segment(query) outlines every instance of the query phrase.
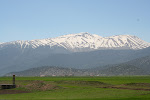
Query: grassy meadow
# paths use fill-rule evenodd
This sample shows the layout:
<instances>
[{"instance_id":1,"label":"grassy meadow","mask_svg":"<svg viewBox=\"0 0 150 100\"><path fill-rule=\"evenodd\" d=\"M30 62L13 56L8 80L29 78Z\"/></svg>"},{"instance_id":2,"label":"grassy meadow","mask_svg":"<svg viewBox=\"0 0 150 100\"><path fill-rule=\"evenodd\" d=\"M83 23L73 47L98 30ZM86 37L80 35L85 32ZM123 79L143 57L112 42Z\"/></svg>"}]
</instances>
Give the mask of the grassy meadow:
<instances>
[{"instance_id":1,"label":"grassy meadow","mask_svg":"<svg viewBox=\"0 0 150 100\"><path fill-rule=\"evenodd\" d=\"M45 99L50 100L48 99L57 100L65 100L69 99L76 100L150 100L150 76L114 76L112 77L16 77L16 82L17 88L14 89L0 90L0 100L40 100ZM0 84L11 84L12 82L12 77L0 77Z\"/></svg>"}]
</instances>

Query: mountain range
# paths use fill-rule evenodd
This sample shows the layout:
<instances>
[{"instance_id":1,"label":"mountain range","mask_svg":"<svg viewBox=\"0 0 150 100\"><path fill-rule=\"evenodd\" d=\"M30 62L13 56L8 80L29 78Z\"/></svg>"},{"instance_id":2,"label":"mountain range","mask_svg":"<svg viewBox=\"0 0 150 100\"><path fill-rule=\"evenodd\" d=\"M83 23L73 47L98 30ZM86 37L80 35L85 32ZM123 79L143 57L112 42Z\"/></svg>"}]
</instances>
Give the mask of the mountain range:
<instances>
[{"instance_id":1,"label":"mountain range","mask_svg":"<svg viewBox=\"0 0 150 100\"><path fill-rule=\"evenodd\" d=\"M150 43L146 42L135 36L127 35L120 35L108 37L103 37L85 32L84 33L72 34L62 36L55 38L41 39L37 40L25 41L15 41L3 43L0 44L0 75L5 75L5 74L10 72L27 70L28 69L43 66L57 66L67 68L83 69L100 67L101 68L108 65L124 63L129 61L143 57L149 56L150 54Z\"/></svg>"},{"instance_id":2,"label":"mountain range","mask_svg":"<svg viewBox=\"0 0 150 100\"><path fill-rule=\"evenodd\" d=\"M3 43L0 45L0 49L6 48L10 46L13 47L20 49L22 49L22 51L27 50L25 49L30 49L50 48L55 51L52 52L56 52L55 50L59 49L63 49L72 52L79 52L95 50L108 49L141 49L146 48L150 46L150 43L148 43L142 40L135 36L127 35L120 35L108 37L103 37L93 34L88 33L86 32L82 32L84 33L72 34L66 35L55 38L52 38L27 41L15 41L11 42ZM62 51L61 50L57 50L61 52L58 53L62 53Z\"/></svg>"}]
</instances>

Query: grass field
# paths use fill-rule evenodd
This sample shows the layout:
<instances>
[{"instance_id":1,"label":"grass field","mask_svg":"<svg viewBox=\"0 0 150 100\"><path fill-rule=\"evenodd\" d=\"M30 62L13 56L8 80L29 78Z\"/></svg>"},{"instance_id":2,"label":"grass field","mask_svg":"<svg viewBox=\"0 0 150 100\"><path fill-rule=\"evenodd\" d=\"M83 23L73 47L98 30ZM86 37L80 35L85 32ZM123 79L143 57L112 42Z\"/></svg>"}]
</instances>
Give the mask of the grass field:
<instances>
[{"instance_id":1,"label":"grass field","mask_svg":"<svg viewBox=\"0 0 150 100\"><path fill-rule=\"evenodd\" d=\"M74 99L81 100L150 100L150 76L129 76L123 77L125 76L119 77L16 77L16 82L17 88L13 89L5 90L0 89L0 100L17 100L15 99L22 100L30 100L51 99L58 100L62 99L64 100L71 99L76 100ZM0 77L0 84L8 84L12 83L12 77Z\"/></svg>"}]
</instances>

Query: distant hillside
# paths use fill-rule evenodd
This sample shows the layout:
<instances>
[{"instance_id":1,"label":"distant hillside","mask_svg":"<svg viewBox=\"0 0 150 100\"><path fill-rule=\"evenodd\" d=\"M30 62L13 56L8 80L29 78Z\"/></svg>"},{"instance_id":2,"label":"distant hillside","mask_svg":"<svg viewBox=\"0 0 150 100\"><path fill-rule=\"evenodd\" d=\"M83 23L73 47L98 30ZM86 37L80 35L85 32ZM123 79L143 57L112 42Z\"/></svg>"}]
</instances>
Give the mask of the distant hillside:
<instances>
[{"instance_id":1,"label":"distant hillside","mask_svg":"<svg viewBox=\"0 0 150 100\"><path fill-rule=\"evenodd\" d=\"M146 71L141 68L139 68L137 67L132 65L120 64L121 65L117 65L103 70L99 70L99 72L98 73L105 76L106 74L106 76L117 75L122 75L120 76L125 75L145 75L149 74L144 72Z\"/></svg>"},{"instance_id":2,"label":"distant hillside","mask_svg":"<svg viewBox=\"0 0 150 100\"><path fill-rule=\"evenodd\" d=\"M5 75L8 76L12 76L14 74L17 76L86 76L91 74L87 71L77 69L69 68L56 67L52 66L43 66L45 67L32 68L24 71L16 72L12 72L8 74Z\"/></svg>"},{"instance_id":3,"label":"distant hillside","mask_svg":"<svg viewBox=\"0 0 150 100\"><path fill-rule=\"evenodd\" d=\"M97 69L99 68L91 69L85 69L87 70L81 69L66 68L58 67L47 67L49 66L44 67L32 68L24 71L16 72L12 72L5 75L6 76L12 76L14 74L18 76L115 76L122 75L120 76L127 75L149 75L150 73L150 72L146 72L146 70L132 65L125 64L122 64L118 65L112 65L105 69Z\"/></svg>"},{"instance_id":4,"label":"distant hillside","mask_svg":"<svg viewBox=\"0 0 150 100\"><path fill-rule=\"evenodd\" d=\"M100 73L104 75L149 75L150 73L150 56L145 56L147 57L142 57L128 62L120 64L110 65L105 66L102 68L103 67L99 67L92 69L93 71L97 70L97 73Z\"/></svg>"},{"instance_id":5,"label":"distant hillside","mask_svg":"<svg viewBox=\"0 0 150 100\"><path fill-rule=\"evenodd\" d=\"M146 57L139 58L128 62L126 64L134 65L135 66L139 68L141 68L145 70L145 73L150 73L150 56L146 56Z\"/></svg>"}]
</instances>

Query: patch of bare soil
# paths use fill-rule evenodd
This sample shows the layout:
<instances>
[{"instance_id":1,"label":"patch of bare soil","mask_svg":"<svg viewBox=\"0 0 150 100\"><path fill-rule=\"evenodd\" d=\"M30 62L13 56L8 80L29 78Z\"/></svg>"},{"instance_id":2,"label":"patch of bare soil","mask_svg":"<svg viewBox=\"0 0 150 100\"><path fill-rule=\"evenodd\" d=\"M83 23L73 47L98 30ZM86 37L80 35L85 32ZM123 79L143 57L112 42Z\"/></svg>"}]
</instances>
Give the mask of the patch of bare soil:
<instances>
[{"instance_id":1,"label":"patch of bare soil","mask_svg":"<svg viewBox=\"0 0 150 100\"><path fill-rule=\"evenodd\" d=\"M145 86L150 87L150 83L129 83L125 84L125 86Z\"/></svg>"},{"instance_id":2,"label":"patch of bare soil","mask_svg":"<svg viewBox=\"0 0 150 100\"><path fill-rule=\"evenodd\" d=\"M3 94L12 94L25 93L30 93L28 91L16 90L10 90L6 89L6 90L1 89L0 91L0 95Z\"/></svg>"},{"instance_id":3,"label":"patch of bare soil","mask_svg":"<svg viewBox=\"0 0 150 100\"><path fill-rule=\"evenodd\" d=\"M150 85L150 83L126 83L128 84L124 84L117 86L111 86L97 87L100 88L108 88L121 89L135 90L149 91L150 91L150 87L149 89Z\"/></svg>"},{"instance_id":4,"label":"patch of bare soil","mask_svg":"<svg viewBox=\"0 0 150 100\"><path fill-rule=\"evenodd\" d=\"M139 90L146 91L150 91L150 89L137 88L133 88L123 87L98 87L101 88L111 88L118 89L122 89L135 90Z\"/></svg>"},{"instance_id":5,"label":"patch of bare soil","mask_svg":"<svg viewBox=\"0 0 150 100\"><path fill-rule=\"evenodd\" d=\"M110 87L113 88L118 89L122 89L135 90L141 90L146 91L150 91L150 89L146 89L138 88L133 88L121 87Z\"/></svg>"},{"instance_id":6,"label":"patch of bare soil","mask_svg":"<svg viewBox=\"0 0 150 100\"><path fill-rule=\"evenodd\" d=\"M30 91L44 91L49 90L56 89L59 87L52 84L49 84L43 81L33 81L25 86L19 86L17 87L22 87Z\"/></svg>"}]
</instances>

